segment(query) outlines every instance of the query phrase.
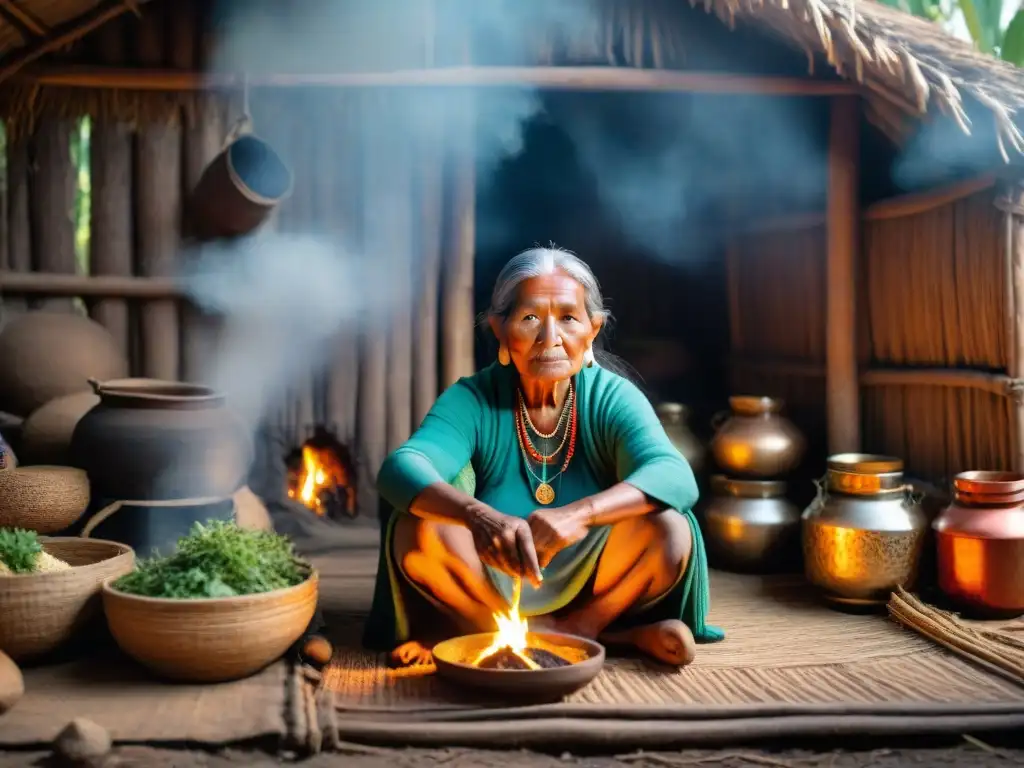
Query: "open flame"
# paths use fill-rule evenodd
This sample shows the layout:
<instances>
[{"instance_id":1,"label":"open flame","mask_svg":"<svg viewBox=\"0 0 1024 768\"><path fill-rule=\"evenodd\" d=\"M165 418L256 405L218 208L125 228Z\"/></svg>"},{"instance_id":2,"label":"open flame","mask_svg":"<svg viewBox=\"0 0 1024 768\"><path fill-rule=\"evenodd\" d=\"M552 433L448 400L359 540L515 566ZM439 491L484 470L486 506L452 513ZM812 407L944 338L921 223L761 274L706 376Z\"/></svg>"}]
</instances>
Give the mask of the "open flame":
<instances>
[{"instance_id":1,"label":"open flame","mask_svg":"<svg viewBox=\"0 0 1024 768\"><path fill-rule=\"evenodd\" d=\"M288 490L289 497L302 502L308 508L321 516L327 515L324 503L324 492L346 487L348 478L345 469L329 449L320 449L307 444L302 447L301 464L297 472L297 477Z\"/></svg>"},{"instance_id":2,"label":"open flame","mask_svg":"<svg viewBox=\"0 0 1024 768\"><path fill-rule=\"evenodd\" d=\"M530 670L537 670L542 668L526 654L529 630L527 620L520 615L519 606L521 591L521 579L516 579L514 584L513 595L509 610L504 613L496 613L494 616L497 627L492 643L477 655L472 664L477 667L484 659L501 650L507 649L525 663Z\"/></svg>"}]
</instances>

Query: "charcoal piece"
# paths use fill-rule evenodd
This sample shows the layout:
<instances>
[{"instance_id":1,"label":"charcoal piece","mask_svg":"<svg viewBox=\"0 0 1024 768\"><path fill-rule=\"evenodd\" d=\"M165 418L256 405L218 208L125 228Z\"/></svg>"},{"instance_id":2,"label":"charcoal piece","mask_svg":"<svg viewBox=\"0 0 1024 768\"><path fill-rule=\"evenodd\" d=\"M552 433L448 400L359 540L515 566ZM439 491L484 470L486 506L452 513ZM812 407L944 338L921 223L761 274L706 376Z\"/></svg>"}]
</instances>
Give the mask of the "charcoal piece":
<instances>
[{"instance_id":1,"label":"charcoal piece","mask_svg":"<svg viewBox=\"0 0 1024 768\"><path fill-rule=\"evenodd\" d=\"M540 667L546 669L550 669L569 666L571 662L552 652L543 649L535 648L528 648L525 654Z\"/></svg>"},{"instance_id":2,"label":"charcoal piece","mask_svg":"<svg viewBox=\"0 0 1024 768\"><path fill-rule=\"evenodd\" d=\"M528 664L510 649L506 647L504 647L481 660L477 666L482 669L497 670L525 670L529 669Z\"/></svg>"}]
</instances>

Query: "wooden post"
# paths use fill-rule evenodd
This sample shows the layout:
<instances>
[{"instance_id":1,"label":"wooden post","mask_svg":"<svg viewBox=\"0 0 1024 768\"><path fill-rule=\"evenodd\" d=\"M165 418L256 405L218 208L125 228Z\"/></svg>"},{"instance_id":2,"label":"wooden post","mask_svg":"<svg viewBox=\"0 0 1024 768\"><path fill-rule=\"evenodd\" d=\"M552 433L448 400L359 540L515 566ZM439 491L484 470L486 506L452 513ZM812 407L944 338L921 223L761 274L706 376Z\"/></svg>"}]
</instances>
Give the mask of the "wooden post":
<instances>
[{"instance_id":1,"label":"wooden post","mask_svg":"<svg viewBox=\"0 0 1024 768\"><path fill-rule=\"evenodd\" d=\"M1024 473L1024 392L1021 387L1024 382L1024 182L1018 181L1007 185L1003 194L997 200L997 206L1006 214L1006 270L1007 282L1006 293L1008 322L1006 326L1007 336L1006 343L1007 371L1011 381L1012 407L1011 443L1013 452L1011 462L1012 470Z\"/></svg>"},{"instance_id":2,"label":"wooden post","mask_svg":"<svg viewBox=\"0 0 1024 768\"><path fill-rule=\"evenodd\" d=\"M73 215L76 181L71 155L71 139L76 121L48 114L40 120L30 142L29 191L29 212L33 268L39 271L73 274L77 272ZM41 302L42 308L52 311L73 311L73 303L66 299L47 299Z\"/></svg>"},{"instance_id":3,"label":"wooden post","mask_svg":"<svg viewBox=\"0 0 1024 768\"><path fill-rule=\"evenodd\" d=\"M107 117L99 116L93 120L90 147L91 181L91 205L90 272L95 275L131 276L133 269L132 185L132 129L130 125ZM126 359L130 359L130 326L129 303L122 299L106 298L94 302L90 308L92 317L109 331L120 347ZM125 59L125 28L119 19L96 31L96 54L109 63L123 64Z\"/></svg>"},{"instance_id":4,"label":"wooden post","mask_svg":"<svg viewBox=\"0 0 1024 768\"><path fill-rule=\"evenodd\" d=\"M27 141L23 137L17 141L7 140L7 206L6 210L7 268L13 271L24 272L31 272L31 234L29 218L28 178L29 172L29 161ZM4 301L4 310L21 311L28 307L30 303L20 297L6 297Z\"/></svg>"},{"instance_id":5,"label":"wooden post","mask_svg":"<svg viewBox=\"0 0 1024 768\"><path fill-rule=\"evenodd\" d=\"M151 122L140 127L136 140L135 213L139 273L144 276L166 276L174 273L178 255L180 223L181 177L181 123L175 118L162 122ZM174 301L153 301L142 305L140 315L141 367L143 376L173 380L178 380L180 359L178 309ZM142 17L137 28L138 54L142 64L152 66L165 60L163 20L153 9Z\"/></svg>"},{"instance_id":6,"label":"wooden post","mask_svg":"<svg viewBox=\"0 0 1024 768\"><path fill-rule=\"evenodd\" d=\"M830 453L858 451L860 447L860 404L858 384L856 330L856 281L859 226L858 176L859 130L859 99L851 96L832 97L830 113L827 217L826 378L828 449Z\"/></svg>"}]
</instances>

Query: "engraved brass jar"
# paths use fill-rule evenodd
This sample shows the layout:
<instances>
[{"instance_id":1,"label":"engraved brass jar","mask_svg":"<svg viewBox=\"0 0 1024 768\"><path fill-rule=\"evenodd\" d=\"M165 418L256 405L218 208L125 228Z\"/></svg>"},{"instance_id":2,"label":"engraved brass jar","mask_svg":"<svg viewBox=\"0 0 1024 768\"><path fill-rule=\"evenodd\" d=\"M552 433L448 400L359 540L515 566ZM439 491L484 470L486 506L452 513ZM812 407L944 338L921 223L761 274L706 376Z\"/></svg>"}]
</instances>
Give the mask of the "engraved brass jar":
<instances>
[{"instance_id":1,"label":"engraved brass jar","mask_svg":"<svg viewBox=\"0 0 1024 768\"><path fill-rule=\"evenodd\" d=\"M1024 473L971 471L959 474L954 480L954 500L932 523L936 534L938 580L940 588L962 608L974 614L1000 616L1024 614Z\"/></svg>"},{"instance_id":2,"label":"engraved brass jar","mask_svg":"<svg viewBox=\"0 0 1024 768\"><path fill-rule=\"evenodd\" d=\"M711 565L729 570L745 572L776 572L780 570L799 571L801 516L799 508L785 497L786 483L779 481L738 480L715 474L711 479L712 496L705 508L702 526Z\"/></svg>"},{"instance_id":3,"label":"engraved brass jar","mask_svg":"<svg viewBox=\"0 0 1024 768\"><path fill-rule=\"evenodd\" d=\"M903 481L903 462L895 458L863 454L843 454L830 457L825 482L819 485L818 495L803 513L803 549L806 578L829 600L840 605L857 606L885 605L897 584L911 589L917 577L927 528L927 518Z\"/></svg>"},{"instance_id":4,"label":"engraved brass jar","mask_svg":"<svg viewBox=\"0 0 1024 768\"><path fill-rule=\"evenodd\" d=\"M679 403L665 402L656 406L656 411L666 433L673 445L687 461L695 473L702 468L704 456L704 448L690 430L687 424L690 409Z\"/></svg>"},{"instance_id":5,"label":"engraved brass jar","mask_svg":"<svg viewBox=\"0 0 1024 768\"><path fill-rule=\"evenodd\" d=\"M787 473L799 465L806 442L794 425L780 414L783 407L782 401L767 397L737 396L729 399L731 413L717 429L711 443L711 449L718 467L730 476L753 478L773 478Z\"/></svg>"}]
</instances>

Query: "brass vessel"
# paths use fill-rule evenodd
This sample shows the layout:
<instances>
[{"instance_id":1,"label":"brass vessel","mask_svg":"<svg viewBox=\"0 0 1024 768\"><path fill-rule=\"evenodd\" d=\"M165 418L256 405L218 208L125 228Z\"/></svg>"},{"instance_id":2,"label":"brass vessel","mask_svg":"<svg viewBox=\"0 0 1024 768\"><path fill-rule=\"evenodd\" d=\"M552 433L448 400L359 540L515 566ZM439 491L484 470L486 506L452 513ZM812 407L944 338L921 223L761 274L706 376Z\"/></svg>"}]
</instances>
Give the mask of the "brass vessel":
<instances>
[{"instance_id":1,"label":"brass vessel","mask_svg":"<svg viewBox=\"0 0 1024 768\"><path fill-rule=\"evenodd\" d=\"M933 527L936 533L938 580L941 590L963 608L975 614L1001 616L1024 614L1024 473L974 471L962 473L954 479L954 501L934 520Z\"/></svg>"},{"instance_id":2,"label":"brass vessel","mask_svg":"<svg viewBox=\"0 0 1024 768\"><path fill-rule=\"evenodd\" d=\"M689 410L684 404L669 402L663 402L656 407L656 413L664 428L667 435L674 446L687 461L695 473L702 468L704 461L704 448L690 430L687 424Z\"/></svg>"},{"instance_id":3,"label":"brass vessel","mask_svg":"<svg viewBox=\"0 0 1024 768\"><path fill-rule=\"evenodd\" d=\"M711 479L712 497L705 508L703 530L711 564L730 570L748 572L771 572L785 569L797 572L800 553L801 514L798 507L785 498L786 484L780 481L735 480L716 474Z\"/></svg>"},{"instance_id":4,"label":"brass vessel","mask_svg":"<svg viewBox=\"0 0 1024 768\"><path fill-rule=\"evenodd\" d=\"M911 589L918 575L928 520L902 478L903 463L898 459L865 454L842 454L830 458L825 482L819 485L818 495L803 513L802 538L806 578L829 600L840 605L861 606L885 605L897 584Z\"/></svg>"},{"instance_id":5,"label":"brass vessel","mask_svg":"<svg viewBox=\"0 0 1024 768\"><path fill-rule=\"evenodd\" d=\"M783 407L782 401L768 397L736 396L729 399L731 412L718 427L710 445L717 466L730 476L753 478L771 478L786 474L798 466L805 447L803 436L789 420L780 415Z\"/></svg>"}]
</instances>

